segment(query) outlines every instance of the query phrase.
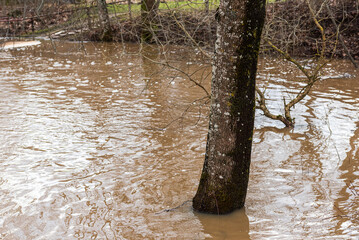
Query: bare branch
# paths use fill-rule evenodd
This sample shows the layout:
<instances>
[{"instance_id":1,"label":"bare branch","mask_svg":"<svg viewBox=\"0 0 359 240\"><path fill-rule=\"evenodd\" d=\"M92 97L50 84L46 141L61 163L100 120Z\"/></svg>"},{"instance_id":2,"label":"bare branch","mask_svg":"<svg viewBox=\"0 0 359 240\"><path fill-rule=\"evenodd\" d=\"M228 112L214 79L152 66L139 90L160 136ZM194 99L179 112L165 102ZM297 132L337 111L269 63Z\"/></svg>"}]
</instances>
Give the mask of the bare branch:
<instances>
[{"instance_id":1,"label":"bare branch","mask_svg":"<svg viewBox=\"0 0 359 240\"><path fill-rule=\"evenodd\" d=\"M193 83L200 88L205 92L207 98L211 98L211 96L210 94L203 85L198 82L192 78L192 76L181 69L169 64L168 62L162 62L156 61L152 59L147 57L148 56L142 56L145 58L154 63L164 66L168 67L177 71L181 73L187 77L189 81Z\"/></svg>"}]
</instances>

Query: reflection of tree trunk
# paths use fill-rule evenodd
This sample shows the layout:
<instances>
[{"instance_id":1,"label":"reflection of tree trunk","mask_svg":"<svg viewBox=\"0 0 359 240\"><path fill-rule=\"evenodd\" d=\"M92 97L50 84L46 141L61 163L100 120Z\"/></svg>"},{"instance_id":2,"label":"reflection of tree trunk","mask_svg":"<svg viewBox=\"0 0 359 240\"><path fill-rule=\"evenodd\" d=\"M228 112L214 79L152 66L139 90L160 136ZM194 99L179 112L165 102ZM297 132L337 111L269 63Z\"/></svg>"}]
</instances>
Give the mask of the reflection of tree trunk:
<instances>
[{"instance_id":1,"label":"reflection of tree trunk","mask_svg":"<svg viewBox=\"0 0 359 240\"><path fill-rule=\"evenodd\" d=\"M97 0L98 12L99 17L100 25L102 29L101 40L106 41L111 41L112 39L112 34L110 21L108 13L106 0Z\"/></svg>"},{"instance_id":2,"label":"reflection of tree trunk","mask_svg":"<svg viewBox=\"0 0 359 240\"><path fill-rule=\"evenodd\" d=\"M159 59L160 53L158 48L154 47L151 45L144 45L141 52L142 56L142 66L144 78L146 84L144 90L142 91L148 90L151 86L153 83L153 78L156 78L156 81L161 81L161 79L158 75L161 71L160 65L153 62L154 61L159 61ZM154 91L157 89L153 89L150 91ZM154 94L157 95L159 94Z\"/></svg>"},{"instance_id":3,"label":"reflection of tree trunk","mask_svg":"<svg viewBox=\"0 0 359 240\"><path fill-rule=\"evenodd\" d=\"M255 108L255 80L260 39L265 16L265 0L252 0L240 1L222 0L216 18L218 22L217 29L217 38L213 70L211 110L205 160L198 190L193 200L194 209L202 212L224 214L244 206L248 183Z\"/></svg>"},{"instance_id":4,"label":"reflection of tree trunk","mask_svg":"<svg viewBox=\"0 0 359 240\"><path fill-rule=\"evenodd\" d=\"M203 228L203 232L210 235L215 239L224 239L223 235L221 235L223 238L219 238L218 233L223 233L227 229L228 233L233 229L235 229L235 233L236 239L250 239L249 232L249 220L244 208L241 210L234 213L229 217L226 216L223 218L216 216L207 215L203 214L196 214L196 216L200 221ZM226 239L234 239L232 233L228 235Z\"/></svg>"},{"instance_id":5,"label":"reflection of tree trunk","mask_svg":"<svg viewBox=\"0 0 359 240\"><path fill-rule=\"evenodd\" d=\"M359 151L358 147L359 143L359 122L357 122L357 128L354 133L349 142L350 144L350 149L347 153L346 157L343 161L339 169L342 173L340 177L345 183L345 184L338 194L339 197L335 200L334 206L334 210L338 216L343 216L340 218L338 218L337 224L335 228L337 233L341 233L345 229L344 225L348 220L348 218L355 222L359 220L356 216L359 216L359 201L356 200L359 198L359 178L357 174L359 170L358 160L359 158Z\"/></svg>"},{"instance_id":6,"label":"reflection of tree trunk","mask_svg":"<svg viewBox=\"0 0 359 240\"><path fill-rule=\"evenodd\" d=\"M146 42L150 42L152 40L153 36L153 32L155 27L154 22L159 4L159 0L142 0L141 3L141 11L142 27L142 31L141 35L142 41Z\"/></svg>"}]
</instances>

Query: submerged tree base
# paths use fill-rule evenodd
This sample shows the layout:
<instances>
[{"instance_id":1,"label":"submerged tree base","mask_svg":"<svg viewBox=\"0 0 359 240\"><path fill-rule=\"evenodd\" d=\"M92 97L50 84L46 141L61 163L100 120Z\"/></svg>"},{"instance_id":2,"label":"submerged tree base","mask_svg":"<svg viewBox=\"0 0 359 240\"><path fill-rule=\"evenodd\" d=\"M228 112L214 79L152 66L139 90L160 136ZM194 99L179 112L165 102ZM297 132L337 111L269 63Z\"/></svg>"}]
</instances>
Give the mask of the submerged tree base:
<instances>
[{"instance_id":1,"label":"submerged tree base","mask_svg":"<svg viewBox=\"0 0 359 240\"><path fill-rule=\"evenodd\" d=\"M245 202L248 184L255 110L255 90L257 65L261 35L265 17L265 6L266 0L248 0L240 1L222 0L219 7L217 17L218 23L212 77L211 109L205 159L198 189L193 201L193 208L197 211L215 214L226 214L243 207Z\"/></svg>"},{"instance_id":2,"label":"submerged tree base","mask_svg":"<svg viewBox=\"0 0 359 240\"><path fill-rule=\"evenodd\" d=\"M208 176L207 171L203 171L201 178L199 187L196 195L193 200L193 206L194 210L204 213L217 214L227 214L232 212L237 209L244 207L248 182L249 174L240 174L240 167L233 166L233 170L238 170L230 174L236 178L224 180L224 178L217 180L221 182L211 182Z\"/></svg>"}]
</instances>

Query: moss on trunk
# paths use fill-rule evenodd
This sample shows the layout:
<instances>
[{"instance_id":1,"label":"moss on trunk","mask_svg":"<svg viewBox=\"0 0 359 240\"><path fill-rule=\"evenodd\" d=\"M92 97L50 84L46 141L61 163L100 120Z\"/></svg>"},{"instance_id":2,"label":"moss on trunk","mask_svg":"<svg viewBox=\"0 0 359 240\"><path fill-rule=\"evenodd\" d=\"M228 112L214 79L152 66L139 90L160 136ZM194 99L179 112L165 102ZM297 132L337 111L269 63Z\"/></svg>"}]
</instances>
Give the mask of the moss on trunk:
<instances>
[{"instance_id":1,"label":"moss on trunk","mask_svg":"<svg viewBox=\"0 0 359 240\"><path fill-rule=\"evenodd\" d=\"M255 107L255 82L260 41L265 15L265 0L254 0L238 1L222 0L218 12L218 23L212 83L212 98L210 119L205 160L199 186L193 201L193 208L198 211L207 213L224 214L244 206L248 185Z\"/></svg>"},{"instance_id":2,"label":"moss on trunk","mask_svg":"<svg viewBox=\"0 0 359 240\"><path fill-rule=\"evenodd\" d=\"M141 3L141 16L142 24L141 37L141 41L146 42L150 42L153 38L153 32L156 27L155 23L154 23L157 12L158 7L159 5L159 1L155 0L142 0Z\"/></svg>"}]
</instances>

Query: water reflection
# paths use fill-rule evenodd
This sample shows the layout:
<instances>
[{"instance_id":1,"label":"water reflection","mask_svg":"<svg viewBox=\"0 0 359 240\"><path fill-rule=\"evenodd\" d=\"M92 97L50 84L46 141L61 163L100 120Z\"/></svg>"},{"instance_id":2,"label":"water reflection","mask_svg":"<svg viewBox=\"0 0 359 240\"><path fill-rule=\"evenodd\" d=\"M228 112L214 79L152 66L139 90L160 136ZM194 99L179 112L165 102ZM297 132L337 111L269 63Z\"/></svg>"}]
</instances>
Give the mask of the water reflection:
<instances>
[{"instance_id":1,"label":"water reflection","mask_svg":"<svg viewBox=\"0 0 359 240\"><path fill-rule=\"evenodd\" d=\"M86 43L84 53L79 43L57 43L55 53L50 43L43 42L41 46L9 50L0 54L0 238L7 239L203 239L261 239L266 238L305 239L321 238L334 239L351 239L358 235L358 133L359 79L329 79L318 84L307 98L293 112L297 122L295 130L283 129L281 124L270 120L257 113L250 184L246 208L226 216L209 216L193 212L190 201L196 190L203 161L207 128L207 113L205 93L186 80L185 75L157 64L153 61L163 61L163 50L168 53L166 61L190 74L197 80L210 78L209 67L194 54L186 53L183 48L171 47L164 49L148 46L142 48L143 55L139 55L140 46ZM291 95L284 87L295 90L297 84L291 80L298 77L296 71L274 59L262 59L260 67L259 85L267 87L267 93L273 97L269 102L273 111L280 111L282 97ZM325 74L336 76L343 72L355 73L345 61L332 64ZM204 86L209 89L208 81L203 81Z\"/></svg>"},{"instance_id":2,"label":"water reflection","mask_svg":"<svg viewBox=\"0 0 359 240\"><path fill-rule=\"evenodd\" d=\"M236 211L229 215L225 215L219 216L203 214L197 213L195 214L201 222L204 229L205 237L209 238L220 239L240 239L242 240L251 239L249 235L249 219L244 208Z\"/></svg>"},{"instance_id":3,"label":"water reflection","mask_svg":"<svg viewBox=\"0 0 359 240\"><path fill-rule=\"evenodd\" d=\"M359 191L358 187L359 181L359 153L358 149L359 143L359 121L356 124L357 127L353 135L350 139L350 148L347 153L346 157L342 162L339 168L342 173L340 176L344 183L338 195L337 199L335 199L333 206L333 210L339 218L336 226L335 227L335 231L342 235L348 235L354 238L359 235L359 230L353 231L347 230L359 224Z\"/></svg>"}]
</instances>

